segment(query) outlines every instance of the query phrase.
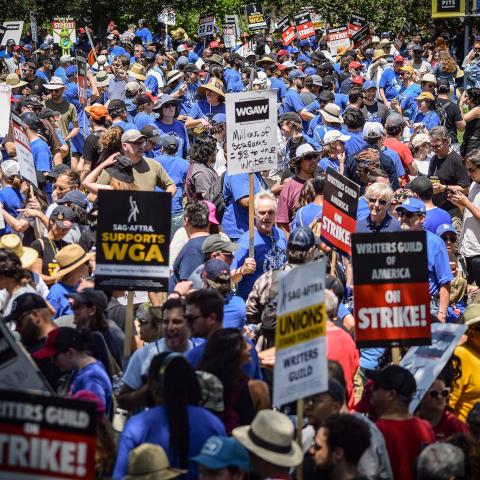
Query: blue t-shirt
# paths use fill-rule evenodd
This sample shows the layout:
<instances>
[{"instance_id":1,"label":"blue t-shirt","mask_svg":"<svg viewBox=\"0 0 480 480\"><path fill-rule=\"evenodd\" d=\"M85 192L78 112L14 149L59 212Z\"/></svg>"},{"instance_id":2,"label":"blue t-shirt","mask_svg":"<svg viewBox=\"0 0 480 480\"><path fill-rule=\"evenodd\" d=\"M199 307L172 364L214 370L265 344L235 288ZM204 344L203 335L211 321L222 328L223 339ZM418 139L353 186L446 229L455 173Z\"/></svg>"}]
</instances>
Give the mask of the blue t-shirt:
<instances>
[{"instance_id":1,"label":"blue t-shirt","mask_svg":"<svg viewBox=\"0 0 480 480\"><path fill-rule=\"evenodd\" d=\"M20 191L10 186L6 186L0 189L0 204L6 212L7 212L15 218L18 216L18 209L22 209L23 205L24 198ZM12 232L10 227L5 221L5 228L0 230L0 235Z\"/></svg>"},{"instance_id":2,"label":"blue t-shirt","mask_svg":"<svg viewBox=\"0 0 480 480\"><path fill-rule=\"evenodd\" d=\"M33 140L30 144L34 161L35 169L42 172L50 172L52 165L52 157L50 149L47 143L43 139L40 138Z\"/></svg>"},{"instance_id":3,"label":"blue t-shirt","mask_svg":"<svg viewBox=\"0 0 480 480\"><path fill-rule=\"evenodd\" d=\"M181 102L179 105L179 115L185 115L189 116L191 112L193 106L196 101L197 90L201 83L197 82L193 84L187 84L187 90L184 95L180 98ZM185 84L185 82L182 82L178 85L180 86ZM177 90L178 88L174 89Z\"/></svg>"},{"instance_id":4,"label":"blue t-shirt","mask_svg":"<svg viewBox=\"0 0 480 480\"><path fill-rule=\"evenodd\" d=\"M441 286L453 280L453 277L449 263L448 255L444 241L438 236L427 230L426 232L427 246L428 268L429 290L430 295L434 295L438 293Z\"/></svg>"},{"instance_id":5,"label":"blue t-shirt","mask_svg":"<svg viewBox=\"0 0 480 480\"><path fill-rule=\"evenodd\" d=\"M291 230L292 232L298 228L303 227L308 227L313 221L322 218L323 207L314 203L310 203L303 207L298 210L292 223Z\"/></svg>"},{"instance_id":6,"label":"blue t-shirt","mask_svg":"<svg viewBox=\"0 0 480 480\"><path fill-rule=\"evenodd\" d=\"M210 120L217 114L221 113L225 113L225 104L223 102L216 106L211 106L207 101L202 99L203 100L199 100L192 105L192 108L189 116L193 119L197 119L206 118Z\"/></svg>"},{"instance_id":7,"label":"blue t-shirt","mask_svg":"<svg viewBox=\"0 0 480 480\"><path fill-rule=\"evenodd\" d=\"M411 121L414 119L417 112L417 108L416 99L421 92L421 87L416 83L414 83L408 87L402 86L399 91L398 100L403 112L403 115L407 116Z\"/></svg>"},{"instance_id":8,"label":"blue t-shirt","mask_svg":"<svg viewBox=\"0 0 480 480\"><path fill-rule=\"evenodd\" d=\"M273 90L277 90L277 98L279 103L281 103L285 97L287 93L287 89L285 83L282 79L271 77L270 80L271 84L270 85L270 89Z\"/></svg>"},{"instance_id":9,"label":"blue t-shirt","mask_svg":"<svg viewBox=\"0 0 480 480\"><path fill-rule=\"evenodd\" d=\"M323 157L318 163L318 168L325 172L326 172L327 168L330 167L339 172L340 165L338 161L338 159L333 159L329 157Z\"/></svg>"},{"instance_id":10,"label":"blue t-shirt","mask_svg":"<svg viewBox=\"0 0 480 480\"><path fill-rule=\"evenodd\" d=\"M300 94L293 88L289 88L286 94L283 105L283 113L293 112L298 113L306 107L302 99ZM308 131L309 123L308 121L302 120L303 130L305 133Z\"/></svg>"},{"instance_id":11,"label":"blue t-shirt","mask_svg":"<svg viewBox=\"0 0 480 480\"><path fill-rule=\"evenodd\" d=\"M397 175L397 177L403 177L406 173L402 162L398 153L394 150L387 147L383 147L383 153L390 157L393 161L396 169Z\"/></svg>"},{"instance_id":12,"label":"blue t-shirt","mask_svg":"<svg viewBox=\"0 0 480 480\"><path fill-rule=\"evenodd\" d=\"M64 68L60 66L55 70L54 75L55 76L61 78L64 84L67 84L68 82L69 81Z\"/></svg>"},{"instance_id":13,"label":"blue t-shirt","mask_svg":"<svg viewBox=\"0 0 480 480\"><path fill-rule=\"evenodd\" d=\"M397 97L399 93L401 86L399 79L399 75L394 72L393 68L388 68L383 72L379 82L379 87L384 89L385 96L389 102L390 101Z\"/></svg>"},{"instance_id":14,"label":"blue t-shirt","mask_svg":"<svg viewBox=\"0 0 480 480\"><path fill-rule=\"evenodd\" d=\"M148 443L159 445L165 450L171 466L176 467L180 466L176 457L170 448L170 433L166 407L161 405L139 413L128 420L120 437L116 462L113 473L113 480L122 480L128 473L128 460L129 452L141 444ZM195 406L188 406L189 441L188 456L190 458L200 453L202 447L208 438L214 435L226 436L226 432L223 424L218 417L206 409ZM181 478L192 479L198 478L198 467L194 462L190 462L188 473Z\"/></svg>"},{"instance_id":15,"label":"blue t-shirt","mask_svg":"<svg viewBox=\"0 0 480 480\"><path fill-rule=\"evenodd\" d=\"M363 195L359 197L357 209L357 221L370 215L370 211L367 200L366 199Z\"/></svg>"},{"instance_id":16,"label":"blue t-shirt","mask_svg":"<svg viewBox=\"0 0 480 480\"><path fill-rule=\"evenodd\" d=\"M165 169L169 176L175 184L177 189L172 201L172 214L178 214L183 211L182 200L185 182L189 166L188 162L179 156L173 156L161 154L154 157L162 166Z\"/></svg>"},{"instance_id":17,"label":"blue t-shirt","mask_svg":"<svg viewBox=\"0 0 480 480\"><path fill-rule=\"evenodd\" d=\"M156 97L158 94L158 90L159 86L157 77L155 75L149 74L151 75L148 75L144 82L144 85L149 92L154 96Z\"/></svg>"},{"instance_id":18,"label":"blue t-shirt","mask_svg":"<svg viewBox=\"0 0 480 480\"><path fill-rule=\"evenodd\" d=\"M155 125L155 119L150 115L144 112L140 112L135 115L135 116L133 121L139 131L143 128L148 125Z\"/></svg>"},{"instance_id":19,"label":"blue t-shirt","mask_svg":"<svg viewBox=\"0 0 480 480\"><path fill-rule=\"evenodd\" d=\"M170 135L176 137L179 143L177 154L182 156L185 160L186 159L190 149L190 146L188 137L187 132L183 123L175 119L172 124L169 125L162 122L161 120L157 119L154 123L157 128L165 135ZM155 154L160 154L161 147L160 145L156 147L154 149Z\"/></svg>"},{"instance_id":20,"label":"blue t-shirt","mask_svg":"<svg viewBox=\"0 0 480 480\"><path fill-rule=\"evenodd\" d=\"M169 292L172 292L179 281L188 280L193 271L200 265L203 263L203 259L202 246L207 236L201 236L190 239L183 247L180 251L173 265L173 272L169 280Z\"/></svg>"},{"instance_id":21,"label":"blue t-shirt","mask_svg":"<svg viewBox=\"0 0 480 480\"><path fill-rule=\"evenodd\" d=\"M124 131L125 132L129 130L138 130L137 124L129 122L120 120L121 121L116 121L112 123L112 127L114 126L118 126L122 128Z\"/></svg>"},{"instance_id":22,"label":"blue t-shirt","mask_svg":"<svg viewBox=\"0 0 480 480\"><path fill-rule=\"evenodd\" d=\"M223 193L226 207L222 221L222 230L232 239L238 239L244 232L248 231L248 209L241 206L238 202L241 199L249 196L249 173L231 175L225 174L224 179ZM268 188L260 173L254 173L254 195L263 190Z\"/></svg>"},{"instance_id":23,"label":"blue t-shirt","mask_svg":"<svg viewBox=\"0 0 480 480\"><path fill-rule=\"evenodd\" d=\"M142 40L143 44L151 43L152 41L152 34L150 30L148 28L144 27L144 28L136 30L135 35L140 37Z\"/></svg>"},{"instance_id":24,"label":"blue t-shirt","mask_svg":"<svg viewBox=\"0 0 480 480\"><path fill-rule=\"evenodd\" d=\"M246 300L253 287L256 280L264 273L269 270L275 270L280 268L286 263L287 259L285 252L287 245L287 240L283 231L277 227L273 227L271 236L262 234L255 227L254 234L254 258L256 262L256 269L253 273L244 276L237 286L237 294ZM249 253L249 232L247 231L238 239L239 249L235 252L231 268L232 270L242 266Z\"/></svg>"},{"instance_id":25,"label":"blue t-shirt","mask_svg":"<svg viewBox=\"0 0 480 480\"><path fill-rule=\"evenodd\" d=\"M446 224L452 224L452 219L450 215L447 211L442 209L439 207L434 207L426 211L426 216L423 225L424 229L429 231L435 233L439 225Z\"/></svg>"},{"instance_id":26,"label":"blue t-shirt","mask_svg":"<svg viewBox=\"0 0 480 480\"><path fill-rule=\"evenodd\" d=\"M241 332L246 322L246 305L244 300L240 297L236 295L230 294L225 297L224 311L224 315L223 324L224 328L238 328Z\"/></svg>"},{"instance_id":27,"label":"blue t-shirt","mask_svg":"<svg viewBox=\"0 0 480 480\"><path fill-rule=\"evenodd\" d=\"M58 282L51 286L46 300L52 305L56 312L54 318L59 318L60 316L74 314L70 303L66 295L71 293L75 293L75 288L66 285L60 282Z\"/></svg>"},{"instance_id":28,"label":"blue t-shirt","mask_svg":"<svg viewBox=\"0 0 480 480\"><path fill-rule=\"evenodd\" d=\"M345 148L346 156L355 155L366 147L367 143L363 138L363 131L355 132L346 130L343 132L351 138L345 142Z\"/></svg>"},{"instance_id":29,"label":"blue t-shirt","mask_svg":"<svg viewBox=\"0 0 480 480\"><path fill-rule=\"evenodd\" d=\"M414 119L414 123L422 123L428 131L437 126L441 125L441 120L439 116L436 112L432 110L425 115L421 112L418 112Z\"/></svg>"},{"instance_id":30,"label":"blue t-shirt","mask_svg":"<svg viewBox=\"0 0 480 480\"><path fill-rule=\"evenodd\" d=\"M370 215L357 221L356 230L357 233L388 232L396 232L401 231L400 222L396 219L387 213L385 218L381 223L377 225L372 223Z\"/></svg>"},{"instance_id":31,"label":"blue t-shirt","mask_svg":"<svg viewBox=\"0 0 480 480\"><path fill-rule=\"evenodd\" d=\"M229 68L224 70L224 80L226 83L228 93L229 92L231 92L236 82L238 82L242 78L240 73L236 70L232 68Z\"/></svg>"}]
</instances>

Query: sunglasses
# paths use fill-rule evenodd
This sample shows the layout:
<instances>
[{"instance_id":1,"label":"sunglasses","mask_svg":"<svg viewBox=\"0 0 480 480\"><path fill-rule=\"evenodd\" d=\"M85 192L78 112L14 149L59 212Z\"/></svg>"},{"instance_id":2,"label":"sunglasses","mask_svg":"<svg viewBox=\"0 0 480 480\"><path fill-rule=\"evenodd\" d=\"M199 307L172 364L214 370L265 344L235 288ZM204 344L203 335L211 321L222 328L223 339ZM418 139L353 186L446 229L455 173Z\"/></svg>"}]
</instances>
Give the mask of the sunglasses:
<instances>
[{"instance_id":1,"label":"sunglasses","mask_svg":"<svg viewBox=\"0 0 480 480\"><path fill-rule=\"evenodd\" d=\"M403 210L402 209L399 213L400 218L401 217L405 217L409 219L413 218L416 215L418 215L418 213L410 212Z\"/></svg>"},{"instance_id":2,"label":"sunglasses","mask_svg":"<svg viewBox=\"0 0 480 480\"><path fill-rule=\"evenodd\" d=\"M431 397L429 398L435 399L439 397L441 397L445 399L449 397L450 393L450 388L445 388L441 390L430 390L427 394Z\"/></svg>"},{"instance_id":3,"label":"sunglasses","mask_svg":"<svg viewBox=\"0 0 480 480\"><path fill-rule=\"evenodd\" d=\"M380 206L386 206L388 202L388 201L384 199L366 198L368 203L374 204L378 202Z\"/></svg>"},{"instance_id":4,"label":"sunglasses","mask_svg":"<svg viewBox=\"0 0 480 480\"><path fill-rule=\"evenodd\" d=\"M56 190L58 190L62 192L63 191L69 188L70 187L66 187L54 184L53 187Z\"/></svg>"}]
</instances>

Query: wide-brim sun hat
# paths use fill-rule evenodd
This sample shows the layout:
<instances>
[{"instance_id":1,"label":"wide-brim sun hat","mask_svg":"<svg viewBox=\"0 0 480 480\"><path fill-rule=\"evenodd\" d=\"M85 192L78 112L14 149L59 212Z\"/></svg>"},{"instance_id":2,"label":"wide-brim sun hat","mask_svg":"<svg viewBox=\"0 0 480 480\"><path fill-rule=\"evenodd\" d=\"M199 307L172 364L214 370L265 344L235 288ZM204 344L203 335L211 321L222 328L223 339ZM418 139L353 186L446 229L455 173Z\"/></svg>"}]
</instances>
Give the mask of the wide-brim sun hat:
<instances>
[{"instance_id":1,"label":"wide-brim sun hat","mask_svg":"<svg viewBox=\"0 0 480 480\"><path fill-rule=\"evenodd\" d=\"M145 66L144 68L142 64L133 63L130 67L130 68L127 72L127 74L139 80L144 81L146 78L145 72L146 74Z\"/></svg>"},{"instance_id":2,"label":"wide-brim sun hat","mask_svg":"<svg viewBox=\"0 0 480 480\"><path fill-rule=\"evenodd\" d=\"M212 78L208 83L200 87L198 87L197 91L202 94L205 94L206 90L209 90L217 94L224 99L225 99L225 93L222 81L218 79L214 78Z\"/></svg>"},{"instance_id":3,"label":"wide-brim sun hat","mask_svg":"<svg viewBox=\"0 0 480 480\"><path fill-rule=\"evenodd\" d=\"M66 275L85 263L92 259L95 255L93 252L87 253L85 251L79 244L70 244L58 251L56 255L56 259L58 266L54 274L56 278L60 278Z\"/></svg>"},{"instance_id":4,"label":"wide-brim sun hat","mask_svg":"<svg viewBox=\"0 0 480 480\"><path fill-rule=\"evenodd\" d=\"M21 239L17 235L13 234L7 234L0 237L0 248L7 249L13 251L19 258L21 262L23 268L30 268L37 259L39 255L37 251L32 248L23 246Z\"/></svg>"}]
</instances>

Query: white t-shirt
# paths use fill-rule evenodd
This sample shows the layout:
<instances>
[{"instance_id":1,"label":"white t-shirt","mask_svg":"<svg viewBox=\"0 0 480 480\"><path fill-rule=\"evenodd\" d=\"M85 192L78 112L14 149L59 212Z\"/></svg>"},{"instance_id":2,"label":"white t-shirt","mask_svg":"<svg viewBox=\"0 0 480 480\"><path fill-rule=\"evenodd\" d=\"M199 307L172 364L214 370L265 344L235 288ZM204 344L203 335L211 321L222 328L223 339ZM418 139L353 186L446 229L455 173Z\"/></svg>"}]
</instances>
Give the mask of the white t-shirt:
<instances>
[{"instance_id":1,"label":"white t-shirt","mask_svg":"<svg viewBox=\"0 0 480 480\"><path fill-rule=\"evenodd\" d=\"M480 223L467 208L465 208L463 218L462 234L460 244L461 246L460 253L466 257L471 257L480 255ZM468 198L475 207L480 208L480 184L473 181L469 188Z\"/></svg>"}]
</instances>

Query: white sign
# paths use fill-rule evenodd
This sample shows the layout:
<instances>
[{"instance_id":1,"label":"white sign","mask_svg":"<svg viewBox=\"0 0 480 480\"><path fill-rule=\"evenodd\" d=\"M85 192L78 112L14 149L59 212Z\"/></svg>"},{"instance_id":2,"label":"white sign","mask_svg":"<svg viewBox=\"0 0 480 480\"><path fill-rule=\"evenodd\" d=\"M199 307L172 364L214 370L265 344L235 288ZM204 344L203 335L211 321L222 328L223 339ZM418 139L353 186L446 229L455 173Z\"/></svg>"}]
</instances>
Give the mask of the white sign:
<instances>
[{"instance_id":1,"label":"white sign","mask_svg":"<svg viewBox=\"0 0 480 480\"><path fill-rule=\"evenodd\" d=\"M53 40L53 44L58 44L65 48L64 45L68 45L67 49L76 44L76 25L75 20L71 17L56 17L52 20Z\"/></svg>"},{"instance_id":2,"label":"white sign","mask_svg":"<svg viewBox=\"0 0 480 480\"><path fill-rule=\"evenodd\" d=\"M6 30L1 42L1 46L6 45L8 40L13 39L18 46L21 39L22 32L24 23L24 21L7 21L3 22L3 26Z\"/></svg>"},{"instance_id":3,"label":"white sign","mask_svg":"<svg viewBox=\"0 0 480 480\"><path fill-rule=\"evenodd\" d=\"M227 170L229 174L248 173L260 172L275 169L277 165L277 125L278 115L276 90L262 90L237 93L230 93L226 95L227 139Z\"/></svg>"},{"instance_id":4,"label":"white sign","mask_svg":"<svg viewBox=\"0 0 480 480\"><path fill-rule=\"evenodd\" d=\"M31 33L33 42L36 44L37 44L38 40L38 36L36 19L35 14L32 12L30 12L30 13Z\"/></svg>"},{"instance_id":5,"label":"white sign","mask_svg":"<svg viewBox=\"0 0 480 480\"><path fill-rule=\"evenodd\" d=\"M11 99L11 89L9 85L3 84L5 85L0 85L0 112L3 112L0 116L0 137L5 137L9 130L10 121Z\"/></svg>"},{"instance_id":6,"label":"white sign","mask_svg":"<svg viewBox=\"0 0 480 480\"><path fill-rule=\"evenodd\" d=\"M277 300L277 320L275 340L276 352L274 371L274 377L273 406L279 407L293 401L313 395L328 390L328 381L326 347L326 325L327 321L324 302L325 277L326 263L323 259L280 273L279 278L279 288Z\"/></svg>"},{"instance_id":7,"label":"white sign","mask_svg":"<svg viewBox=\"0 0 480 480\"><path fill-rule=\"evenodd\" d=\"M157 18L159 23L162 23L169 26L175 26L176 24L176 11L171 8L165 7L162 11L158 16Z\"/></svg>"},{"instance_id":8,"label":"white sign","mask_svg":"<svg viewBox=\"0 0 480 480\"><path fill-rule=\"evenodd\" d=\"M239 38L241 33L239 25L239 19L238 15L234 14L228 15L226 13L225 18L225 24L235 24L235 30L236 38Z\"/></svg>"},{"instance_id":9,"label":"white sign","mask_svg":"<svg viewBox=\"0 0 480 480\"><path fill-rule=\"evenodd\" d=\"M423 397L442 370L468 327L466 325L456 324L433 323L431 326L432 332L432 345L411 347L401 361L400 366L406 368L414 375L417 385L416 393L409 405L409 411L413 414Z\"/></svg>"},{"instance_id":10,"label":"white sign","mask_svg":"<svg viewBox=\"0 0 480 480\"><path fill-rule=\"evenodd\" d=\"M19 164L19 168L21 177L31 182L33 185L38 186L36 172L32 153L29 140L26 134L24 125L20 118L16 115L12 114L12 123L15 147L16 147L16 153Z\"/></svg>"},{"instance_id":11,"label":"white sign","mask_svg":"<svg viewBox=\"0 0 480 480\"><path fill-rule=\"evenodd\" d=\"M236 46L235 24L224 24L223 27L223 39L225 48L232 48Z\"/></svg>"},{"instance_id":12,"label":"white sign","mask_svg":"<svg viewBox=\"0 0 480 480\"><path fill-rule=\"evenodd\" d=\"M327 29L327 44L331 54L335 56L340 48L350 48L350 39L348 33L348 26L341 26L339 27L331 28Z\"/></svg>"},{"instance_id":13,"label":"white sign","mask_svg":"<svg viewBox=\"0 0 480 480\"><path fill-rule=\"evenodd\" d=\"M214 14L210 12L210 13L200 15L197 36L201 37L213 35L214 33L215 22L215 18Z\"/></svg>"}]
</instances>

